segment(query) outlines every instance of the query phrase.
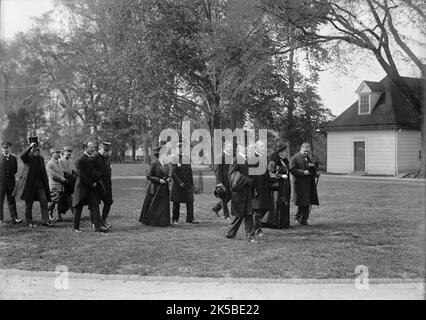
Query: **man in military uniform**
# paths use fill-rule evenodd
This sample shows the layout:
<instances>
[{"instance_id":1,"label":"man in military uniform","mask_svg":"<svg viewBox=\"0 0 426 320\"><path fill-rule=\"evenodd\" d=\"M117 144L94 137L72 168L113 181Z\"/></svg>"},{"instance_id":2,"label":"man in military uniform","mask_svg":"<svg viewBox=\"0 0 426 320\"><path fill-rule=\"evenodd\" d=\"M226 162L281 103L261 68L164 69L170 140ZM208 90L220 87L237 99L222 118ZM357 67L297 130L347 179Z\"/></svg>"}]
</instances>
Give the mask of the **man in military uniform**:
<instances>
[{"instance_id":1,"label":"man in military uniform","mask_svg":"<svg viewBox=\"0 0 426 320\"><path fill-rule=\"evenodd\" d=\"M180 203L185 203L187 211L186 222L189 223L198 224L198 221L194 220L194 209L193 205L194 199L194 186L192 168L189 160L181 153L182 142L180 141L178 145L177 153L172 161L170 175L172 179L173 183L171 190L171 194L170 201L173 202L172 217L172 224L178 224L180 212ZM187 162L186 164L182 162ZM186 159L186 161L182 160Z\"/></svg>"},{"instance_id":2,"label":"man in military uniform","mask_svg":"<svg viewBox=\"0 0 426 320\"><path fill-rule=\"evenodd\" d=\"M111 173L112 171L110 162L111 146L111 142L104 142L100 145L99 150L94 159L95 161L95 172L96 178L99 182L97 189L101 200L103 202L102 217L102 225L106 228L112 228L107 222L107 218L113 203Z\"/></svg>"},{"instance_id":3,"label":"man in military uniform","mask_svg":"<svg viewBox=\"0 0 426 320\"><path fill-rule=\"evenodd\" d=\"M15 187L15 175L17 172L17 160L15 156L10 153L10 149L12 145L10 142L3 142L1 146L3 151L0 154L0 224L4 224L4 215L3 206L5 197L7 197L7 201L11 218L13 224L21 223L23 219L18 219L17 214L15 197L12 194Z\"/></svg>"}]
</instances>

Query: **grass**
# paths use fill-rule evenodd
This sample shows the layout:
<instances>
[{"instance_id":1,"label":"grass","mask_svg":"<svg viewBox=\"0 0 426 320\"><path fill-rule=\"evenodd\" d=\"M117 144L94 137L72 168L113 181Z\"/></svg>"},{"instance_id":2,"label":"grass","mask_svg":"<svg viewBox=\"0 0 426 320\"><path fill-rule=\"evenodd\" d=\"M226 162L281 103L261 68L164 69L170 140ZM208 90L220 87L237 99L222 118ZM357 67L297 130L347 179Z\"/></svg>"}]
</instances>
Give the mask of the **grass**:
<instances>
[{"instance_id":1,"label":"grass","mask_svg":"<svg viewBox=\"0 0 426 320\"><path fill-rule=\"evenodd\" d=\"M216 200L211 193L214 187L214 179L205 179L204 193L195 196L195 216L201 223L197 225L185 224L185 205L181 209L181 222L178 226L162 227L144 226L137 222L145 193L146 181L139 179L117 179L113 181L114 203L109 221L113 226L113 231L105 236L91 231L86 209L82 223L83 234L71 233L71 218L51 229L39 228L32 230L22 225L17 226L7 225L0 228L0 268L15 268L29 270L54 270L57 265L67 265L70 271L77 272L112 274L132 274L162 276L239 277L286 278L353 278L356 265L367 265L371 278L411 278L424 277L425 248L424 185L415 182L351 179L323 176L319 185L321 206L313 208L311 215L312 226L277 230L265 229L266 238L260 244L251 244L243 240L243 225L235 241L226 239L224 233L229 223L213 215L210 210ZM33 214L36 220L40 218L37 202ZM19 202L20 217L23 217L23 203ZM296 207L291 207L291 215L295 213Z\"/></svg>"}]
</instances>

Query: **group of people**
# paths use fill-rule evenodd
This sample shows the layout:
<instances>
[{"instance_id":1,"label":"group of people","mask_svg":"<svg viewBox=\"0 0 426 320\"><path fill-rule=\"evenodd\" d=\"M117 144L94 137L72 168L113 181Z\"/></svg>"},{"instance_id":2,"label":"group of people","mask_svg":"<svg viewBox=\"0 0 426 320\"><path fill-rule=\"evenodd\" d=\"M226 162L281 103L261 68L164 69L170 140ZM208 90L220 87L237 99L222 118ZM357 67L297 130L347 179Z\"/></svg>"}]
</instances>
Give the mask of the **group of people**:
<instances>
[{"instance_id":1,"label":"group of people","mask_svg":"<svg viewBox=\"0 0 426 320\"><path fill-rule=\"evenodd\" d=\"M2 151L0 157L0 225L5 223L3 208L5 197L7 200L12 224L18 224L24 221L18 218L15 199L25 200L25 216L26 224L31 228L38 226L33 223L32 208L35 201L39 201L43 227L54 227L54 223L63 221L62 216L69 210L73 216L73 231L79 233L81 215L83 207L88 205L93 228L98 232L106 232L111 229L111 225L106 221L113 201L112 199L110 155L111 143L105 141L99 146L99 151L95 152L95 145L91 142L83 145L83 154L74 163L71 159L73 148L66 146L62 149L56 148L50 148L51 159L45 164L45 160L40 154L40 147L38 142L31 142L20 156L24 166L20 177L16 184L15 177L18 170L17 159L11 152L12 145L9 141L1 144ZM102 215L100 211L100 202L103 202ZM56 220L54 216L55 207L57 212Z\"/></svg>"},{"instance_id":2,"label":"group of people","mask_svg":"<svg viewBox=\"0 0 426 320\"><path fill-rule=\"evenodd\" d=\"M73 149L69 147L50 149L51 157L46 166L37 142L32 142L20 156L24 164L21 176L15 186L15 176L17 172L17 158L10 153L11 143L6 142L1 144L2 150L0 157L0 224L5 222L3 208L5 197L8 204L12 224L18 224L24 221L18 218L15 198L25 201L25 219L28 226L33 228L32 209L34 201L40 202L42 226L53 227L55 222L62 222L62 216L69 210L73 216L73 231L79 233L82 210L87 205L94 230L103 233L109 231L112 226L106 221L113 203L110 161L111 143L103 142L96 153L94 142L84 143L82 155L78 157L74 164L71 159ZM252 242L257 242L256 238L264 236L262 226L281 229L290 227L290 198L298 208L295 218L295 224L299 226L307 226L311 205L319 205L315 181L319 174L317 168L310 158L310 144L303 143L298 153L289 160L286 143L277 144L269 158L263 157L258 158L267 160L264 173L252 175L249 169L254 167L248 160L248 149L239 145L234 156L232 142L225 142L221 160L215 167L216 187L214 193L220 200L211 210L218 216L221 209L225 219L230 221L230 215L235 216L226 233L226 238L235 238L240 226L244 221L246 237ZM182 152L182 142L179 142L176 152L172 157L160 154L161 146L154 148L152 154L154 158L147 173L148 185L139 220L142 224L154 226L166 226L179 223L180 213L180 204L186 204L186 223L199 224L194 215L194 184L191 163ZM258 156L260 140L254 147ZM170 215L170 202L172 202L172 215ZM54 217L55 207L57 212L56 221ZM231 211L227 206L231 201ZM102 213L99 209L103 202Z\"/></svg>"},{"instance_id":3,"label":"group of people","mask_svg":"<svg viewBox=\"0 0 426 320\"><path fill-rule=\"evenodd\" d=\"M320 176L317 168L310 158L310 145L306 143L302 144L300 151L289 160L286 143L277 144L268 161L265 172L261 174L250 175L249 170L252 165L248 161L247 148L239 145L235 157L233 153L233 142L225 142L224 149L219 162L215 167L216 187L214 193L220 200L211 210L218 216L221 209L225 219L230 220L231 214L234 218L226 233L226 238L235 238L241 224L244 220L246 236L251 242L257 242L256 238L264 236L262 226L281 229L290 227L290 198L299 207L295 216L295 225L307 227L311 205L319 205L316 187L316 178ZM171 224L178 224L180 204L185 202L187 211L186 223L198 223L194 217L194 186L192 169L189 161L182 161L184 157L181 148L183 143L179 142L176 154L171 159L164 155L160 155L160 146L153 149L154 160L149 169L147 175L149 182L139 221L146 225L157 226L167 226ZM172 217L170 222L170 202L172 202ZM231 201L231 213L227 206ZM232 159L232 165L225 158Z\"/></svg>"}]
</instances>

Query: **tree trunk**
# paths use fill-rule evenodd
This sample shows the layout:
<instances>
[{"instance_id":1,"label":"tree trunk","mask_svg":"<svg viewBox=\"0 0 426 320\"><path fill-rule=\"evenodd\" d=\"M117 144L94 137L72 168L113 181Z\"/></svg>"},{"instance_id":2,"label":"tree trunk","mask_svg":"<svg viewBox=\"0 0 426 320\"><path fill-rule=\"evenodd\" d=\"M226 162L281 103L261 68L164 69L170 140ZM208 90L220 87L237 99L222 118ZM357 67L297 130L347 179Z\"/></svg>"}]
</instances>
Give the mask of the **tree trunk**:
<instances>
[{"instance_id":1,"label":"tree trunk","mask_svg":"<svg viewBox=\"0 0 426 320\"><path fill-rule=\"evenodd\" d=\"M295 143L293 119L294 107L295 109L294 100L294 90L295 86L294 75L294 50L291 50L289 55L288 70L289 83L288 85L289 93L287 109L288 111L287 119L287 123L285 137L288 143L288 153L291 157L294 151L293 144Z\"/></svg>"},{"instance_id":2,"label":"tree trunk","mask_svg":"<svg viewBox=\"0 0 426 320\"><path fill-rule=\"evenodd\" d=\"M421 163L420 172L418 177L421 178L426 178L426 103L423 102L423 112L421 116L420 114L420 119L421 139ZM426 97L426 88L424 85L423 88L423 97Z\"/></svg>"},{"instance_id":3,"label":"tree trunk","mask_svg":"<svg viewBox=\"0 0 426 320\"><path fill-rule=\"evenodd\" d=\"M132 160L134 161L138 160L136 158L136 143L134 139L131 140L132 154Z\"/></svg>"}]
</instances>

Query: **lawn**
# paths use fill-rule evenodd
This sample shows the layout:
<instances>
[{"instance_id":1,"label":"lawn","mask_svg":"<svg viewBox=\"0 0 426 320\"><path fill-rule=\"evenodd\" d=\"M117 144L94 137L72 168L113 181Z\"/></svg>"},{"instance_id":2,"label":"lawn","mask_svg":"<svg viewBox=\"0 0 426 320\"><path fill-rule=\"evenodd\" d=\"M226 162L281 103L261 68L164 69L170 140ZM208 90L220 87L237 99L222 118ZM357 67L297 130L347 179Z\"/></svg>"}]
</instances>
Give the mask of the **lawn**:
<instances>
[{"instance_id":1,"label":"lawn","mask_svg":"<svg viewBox=\"0 0 426 320\"><path fill-rule=\"evenodd\" d=\"M113 180L114 202L109 221L113 226L112 232L105 235L92 232L86 210L82 224L83 234L71 233L71 218L52 229L40 227L32 230L23 225L7 225L0 228L0 268L15 268L29 270L55 270L56 265L65 265L74 272L113 274L132 274L160 276L242 277L289 278L353 278L356 265L367 265L371 278L411 278L424 277L425 265L425 249L424 184L418 182L400 181L387 181L383 179L349 179L333 176L322 176L319 191L321 206L313 208L311 215L312 227L293 227L282 230L265 229L266 238L259 244L250 244L243 239L243 226L235 240L226 239L223 234L229 223L213 215L210 210L215 201L211 193L214 186L214 179L205 179L204 193L195 196L195 216L202 223L194 225L184 223L185 211L183 205L180 225L167 227L148 227L137 222L145 193L146 180L126 178ZM40 213L36 203L33 215L39 223ZM19 201L19 214L23 217L23 203ZM296 208L291 207L292 216Z\"/></svg>"}]
</instances>

